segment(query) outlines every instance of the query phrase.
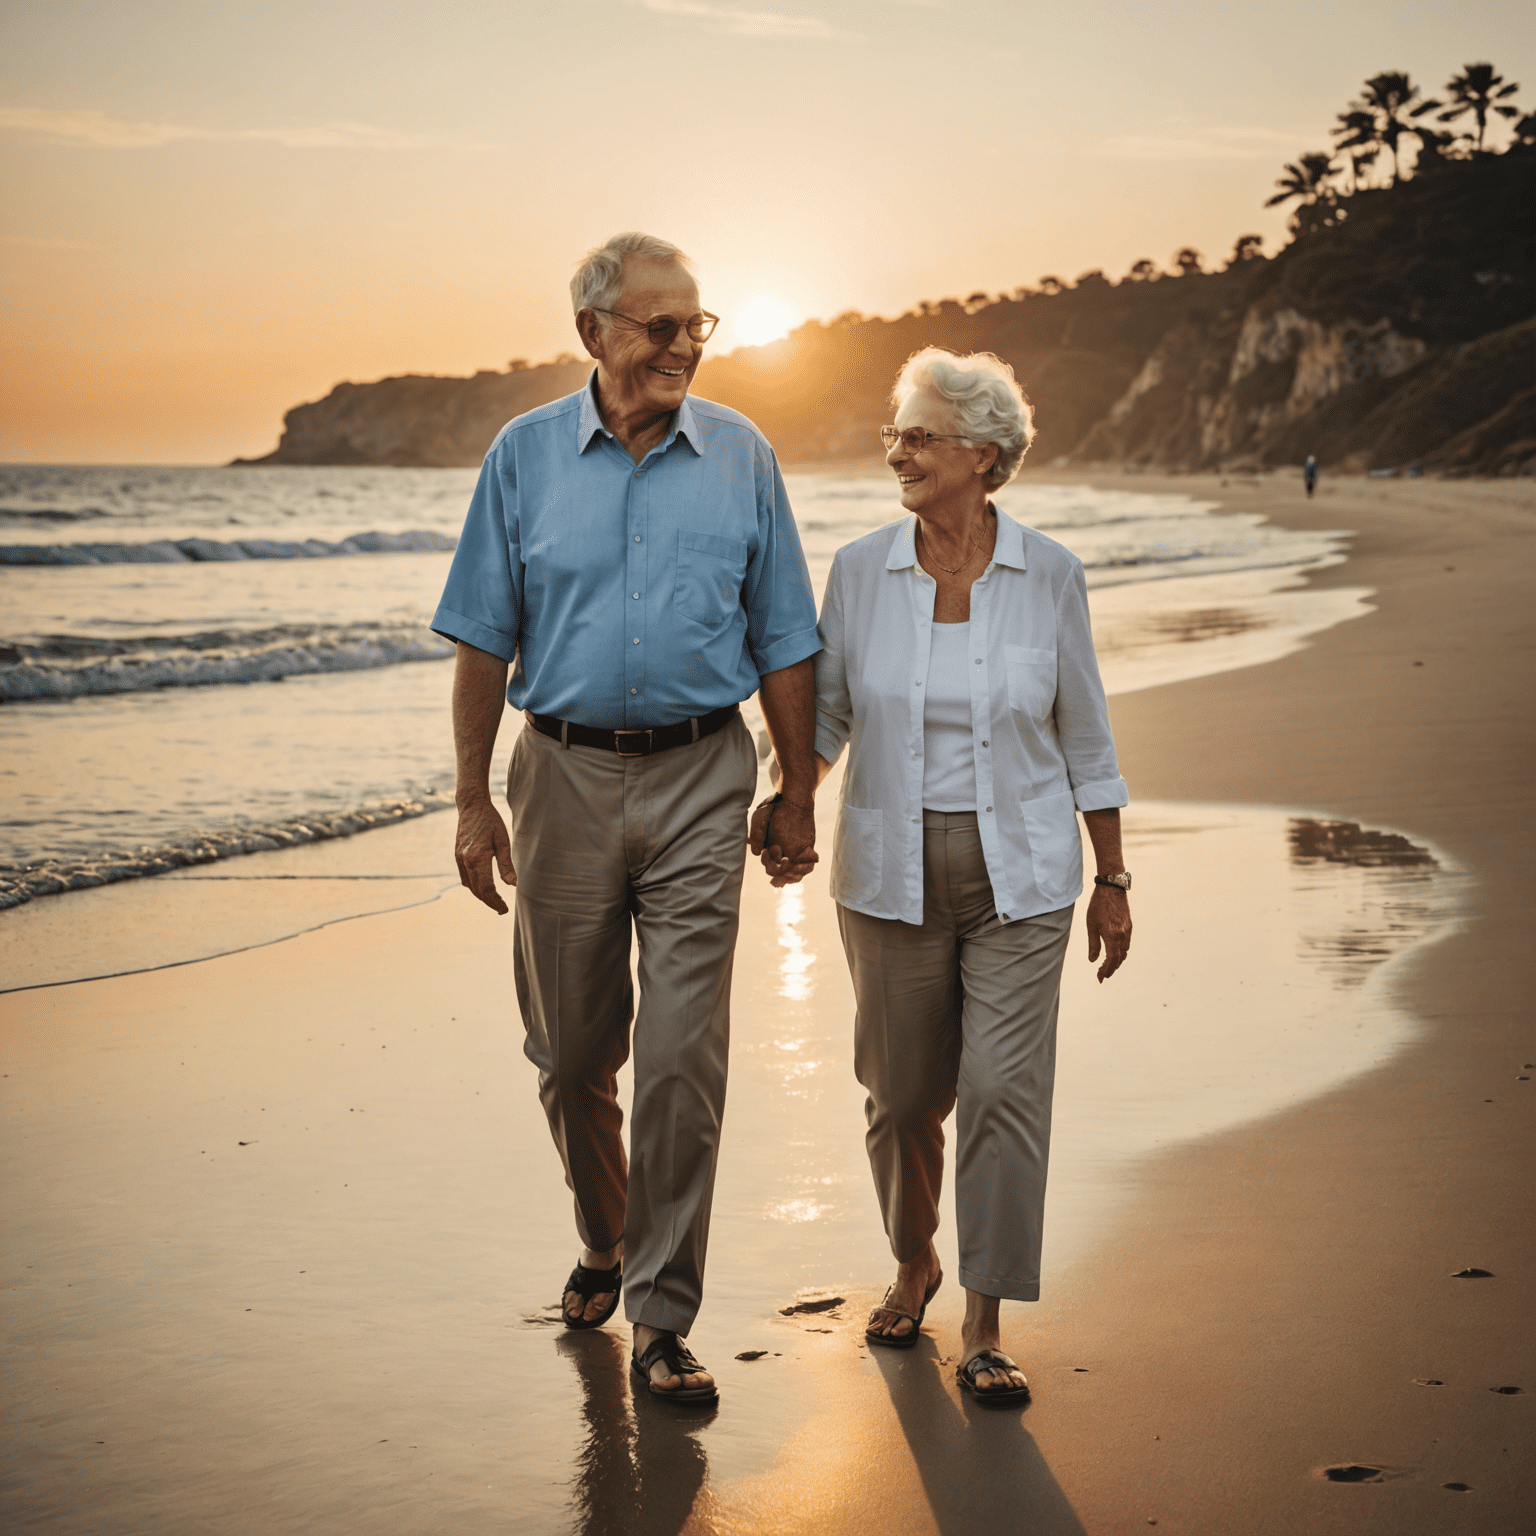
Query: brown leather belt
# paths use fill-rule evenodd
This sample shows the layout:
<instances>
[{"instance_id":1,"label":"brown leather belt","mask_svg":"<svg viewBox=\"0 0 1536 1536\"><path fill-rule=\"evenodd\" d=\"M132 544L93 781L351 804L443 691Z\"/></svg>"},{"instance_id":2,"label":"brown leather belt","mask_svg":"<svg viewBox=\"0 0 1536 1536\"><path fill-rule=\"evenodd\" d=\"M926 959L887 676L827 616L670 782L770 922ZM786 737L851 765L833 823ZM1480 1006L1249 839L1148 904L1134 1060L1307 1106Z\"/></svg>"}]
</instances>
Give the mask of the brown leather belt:
<instances>
[{"instance_id":1,"label":"brown leather belt","mask_svg":"<svg viewBox=\"0 0 1536 1536\"><path fill-rule=\"evenodd\" d=\"M734 704L693 719L664 727L634 730L606 730L593 728L525 711L525 719L537 732L560 742L563 746L578 745L614 752L621 757L645 756L695 742L720 730L739 714L739 706Z\"/></svg>"}]
</instances>

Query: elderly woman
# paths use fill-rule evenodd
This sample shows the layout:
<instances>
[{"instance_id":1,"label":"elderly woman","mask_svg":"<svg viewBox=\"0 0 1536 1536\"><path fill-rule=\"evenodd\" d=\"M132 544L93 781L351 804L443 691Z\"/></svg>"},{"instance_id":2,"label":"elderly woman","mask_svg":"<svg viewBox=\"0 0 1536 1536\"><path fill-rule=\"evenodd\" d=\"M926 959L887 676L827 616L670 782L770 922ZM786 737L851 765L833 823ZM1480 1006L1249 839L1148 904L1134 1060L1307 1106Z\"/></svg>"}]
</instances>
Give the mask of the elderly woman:
<instances>
[{"instance_id":1,"label":"elderly woman","mask_svg":"<svg viewBox=\"0 0 1536 1536\"><path fill-rule=\"evenodd\" d=\"M960 356L931 347L909 358L895 384L896 423L880 432L907 516L842 548L834 561L820 620L824 649L816 659L820 775L850 746L830 875L856 998L855 1070L867 1096L867 1150L898 1273L865 1330L871 1345L910 1348L942 1276L935 1246L946 1115L956 1109L956 1201L961 1283L967 1293L958 1381L981 1400L1016 1401L1028 1396L1026 1377L1000 1348L999 1300L1037 1300L1060 980L1083 871L1076 812L1083 813L1098 867L1087 919L1088 956L1102 983L1124 960L1132 931L1117 808L1126 803L1093 647L1083 565L1068 549L999 513L988 496L1014 478L1033 434L1031 412L1008 366L990 354ZM768 849L764 862L782 878L799 873Z\"/></svg>"}]
</instances>

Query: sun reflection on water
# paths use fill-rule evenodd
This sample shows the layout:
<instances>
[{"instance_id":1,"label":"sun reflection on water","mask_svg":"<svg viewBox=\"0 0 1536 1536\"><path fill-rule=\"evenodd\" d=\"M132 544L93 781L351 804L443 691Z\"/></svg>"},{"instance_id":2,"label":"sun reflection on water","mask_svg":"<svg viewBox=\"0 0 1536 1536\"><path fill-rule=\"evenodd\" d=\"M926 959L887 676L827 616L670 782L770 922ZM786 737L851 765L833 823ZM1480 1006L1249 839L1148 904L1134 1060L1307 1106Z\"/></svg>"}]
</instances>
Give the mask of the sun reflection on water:
<instances>
[{"instance_id":1,"label":"sun reflection on water","mask_svg":"<svg viewBox=\"0 0 1536 1536\"><path fill-rule=\"evenodd\" d=\"M767 1208L770 1218L782 1221L799 1223L817 1220L830 1208L812 1199L801 1198L779 1202Z\"/></svg>"},{"instance_id":2,"label":"sun reflection on water","mask_svg":"<svg viewBox=\"0 0 1536 1536\"><path fill-rule=\"evenodd\" d=\"M814 991L813 971L816 957L814 951L806 942L801 929L805 916L805 894L800 886L788 886L781 891L778 902L777 919L778 940L782 950L779 966L781 995L789 1000L799 1002L809 1001Z\"/></svg>"}]
</instances>

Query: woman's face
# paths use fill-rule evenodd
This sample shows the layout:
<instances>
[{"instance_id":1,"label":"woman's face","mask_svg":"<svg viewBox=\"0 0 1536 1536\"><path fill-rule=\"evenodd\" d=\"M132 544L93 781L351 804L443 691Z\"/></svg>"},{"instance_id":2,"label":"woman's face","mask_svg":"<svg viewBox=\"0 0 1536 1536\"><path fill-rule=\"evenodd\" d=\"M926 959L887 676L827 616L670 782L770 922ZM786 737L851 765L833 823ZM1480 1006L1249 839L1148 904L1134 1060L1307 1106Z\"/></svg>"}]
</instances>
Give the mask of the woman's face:
<instances>
[{"instance_id":1,"label":"woman's face","mask_svg":"<svg viewBox=\"0 0 1536 1536\"><path fill-rule=\"evenodd\" d=\"M897 476L902 508L925 517L971 504L981 488L984 495L984 476L976 471L996 455L989 445L979 448L944 437L929 440L922 449L910 453L900 440L888 453L885 460ZM935 434L955 434L958 428L950 404L931 390L916 390L899 408L894 423L899 429L920 428Z\"/></svg>"}]
</instances>

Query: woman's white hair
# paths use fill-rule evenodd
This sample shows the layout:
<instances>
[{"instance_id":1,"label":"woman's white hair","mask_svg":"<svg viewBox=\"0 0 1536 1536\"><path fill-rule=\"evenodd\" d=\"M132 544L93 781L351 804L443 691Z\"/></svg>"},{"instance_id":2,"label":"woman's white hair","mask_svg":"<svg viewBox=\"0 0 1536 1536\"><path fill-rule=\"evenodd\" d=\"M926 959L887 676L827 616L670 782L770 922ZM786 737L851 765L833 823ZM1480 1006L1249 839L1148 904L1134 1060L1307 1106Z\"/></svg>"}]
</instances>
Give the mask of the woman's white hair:
<instances>
[{"instance_id":1,"label":"woman's white hair","mask_svg":"<svg viewBox=\"0 0 1536 1536\"><path fill-rule=\"evenodd\" d=\"M631 257L644 260L676 262L686 270L691 270L690 260L678 247L660 238L636 231L618 233L588 252L578 265L570 285L574 313L586 308L612 309L620 299L625 259Z\"/></svg>"},{"instance_id":2,"label":"woman's white hair","mask_svg":"<svg viewBox=\"0 0 1536 1536\"><path fill-rule=\"evenodd\" d=\"M1015 477L1034 436L1033 411L1008 364L988 351L963 355L932 345L912 354L898 373L891 399L898 412L914 392L927 388L950 404L958 433L975 446L996 444L999 454L986 478L987 490L996 490Z\"/></svg>"}]
</instances>

